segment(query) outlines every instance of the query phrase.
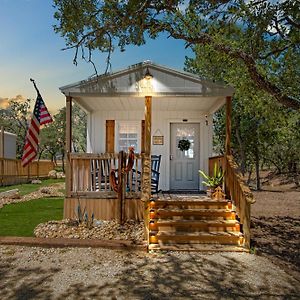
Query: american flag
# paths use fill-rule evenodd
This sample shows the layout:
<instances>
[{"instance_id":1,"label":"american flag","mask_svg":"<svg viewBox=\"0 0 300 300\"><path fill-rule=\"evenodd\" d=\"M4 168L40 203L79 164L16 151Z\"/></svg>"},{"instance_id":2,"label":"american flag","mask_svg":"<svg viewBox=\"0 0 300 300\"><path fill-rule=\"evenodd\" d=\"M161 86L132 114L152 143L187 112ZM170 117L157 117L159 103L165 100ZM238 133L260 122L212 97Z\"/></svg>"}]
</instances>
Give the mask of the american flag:
<instances>
[{"instance_id":1,"label":"american flag","mask_svg":"<svg viewBox=\"0 0 300 300\"><path fill-rule=\"evenodd\" d=\"M22 166L24 167L27 165L37 156L39 140L40 125L50 123L53 121L40 94L38 93L30 125L27 132L24 149L22 159Z\"/></svg>"}]
</instances>

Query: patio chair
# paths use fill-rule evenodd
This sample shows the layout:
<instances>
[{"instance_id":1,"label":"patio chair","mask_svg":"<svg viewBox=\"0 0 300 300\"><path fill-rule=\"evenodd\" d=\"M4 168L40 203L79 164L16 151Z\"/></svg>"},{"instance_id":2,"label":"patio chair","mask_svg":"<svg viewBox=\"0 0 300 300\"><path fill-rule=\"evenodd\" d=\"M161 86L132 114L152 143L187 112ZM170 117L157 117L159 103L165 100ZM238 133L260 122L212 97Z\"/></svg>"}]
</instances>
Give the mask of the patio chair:
<instances>
[{"instance_id":1,"label":"patio chair","mask_svg":"<svg viewBox=\"0 0 300 300\"><path fill-rule=\"evenodd\" d=\"M152 194L156 193L156 195L159 191L159 182L160 172L159 172L161 160L161 155L151 155L151 192ZM138 177L136 181L135 178L131 178L133 183L137 181L138 183L138 188L140 191L141 187L141 172L139 171L135 171L135 169L134 168L132 173L134 177L136 173Z\"/></svg>"}]
</instances>

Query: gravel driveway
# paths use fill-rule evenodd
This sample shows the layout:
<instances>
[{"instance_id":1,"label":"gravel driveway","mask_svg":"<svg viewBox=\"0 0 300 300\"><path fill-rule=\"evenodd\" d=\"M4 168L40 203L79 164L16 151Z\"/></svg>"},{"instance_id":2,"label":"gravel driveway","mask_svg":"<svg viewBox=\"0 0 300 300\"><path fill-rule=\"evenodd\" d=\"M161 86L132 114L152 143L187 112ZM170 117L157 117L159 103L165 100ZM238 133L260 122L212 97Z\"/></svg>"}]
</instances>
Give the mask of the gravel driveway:
<instances>
[{"instance_id":1,"label":"gravel driveway","mask_svg":"<svg viewBox=\"0 0 300 300\"><path fill-rule=\"evenodd\" d=\"M117 250L68 248L58 249L46 249L30 247L10 246L0 246L0 299L135 299L251 299L255 298L264 299L299 299L300 293L300 283L297 279L274 264L268 259L260 256L243 253L220 253L214 254L182 253L148 254L144 252L129 252Z\"/></svg>"}]
</instances>

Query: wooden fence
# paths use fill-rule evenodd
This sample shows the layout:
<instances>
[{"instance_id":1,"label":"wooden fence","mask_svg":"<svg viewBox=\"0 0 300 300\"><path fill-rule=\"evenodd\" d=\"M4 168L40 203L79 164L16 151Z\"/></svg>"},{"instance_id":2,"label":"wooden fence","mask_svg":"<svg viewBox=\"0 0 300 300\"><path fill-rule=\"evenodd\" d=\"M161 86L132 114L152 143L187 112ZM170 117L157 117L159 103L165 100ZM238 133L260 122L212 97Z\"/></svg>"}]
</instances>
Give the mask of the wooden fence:
<instances>
[{"instance_id":1,"label":"wooden fence","mask_svg":"<svg viewBox=\"0 0 300 300\"><path fill-rule=\"evenodd\" d=\"M2 158L0 158L0 186L11 185L29 181L30 180L36 178L47 177L50 170L53 170L55 166L53 162L47 160L34 161L24 168L21 164L21 160Z\"/></svg>"}]
</instances>

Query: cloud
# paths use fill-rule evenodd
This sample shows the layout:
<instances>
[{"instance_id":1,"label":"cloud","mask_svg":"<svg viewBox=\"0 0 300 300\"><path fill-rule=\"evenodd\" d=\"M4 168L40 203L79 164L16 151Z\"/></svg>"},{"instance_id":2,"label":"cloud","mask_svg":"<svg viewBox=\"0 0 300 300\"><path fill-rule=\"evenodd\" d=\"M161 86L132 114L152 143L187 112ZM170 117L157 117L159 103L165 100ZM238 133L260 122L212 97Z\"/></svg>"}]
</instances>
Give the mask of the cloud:
<instances>
[{"instance_id":1,"label":"cloud","mask_svg":"<svg viewBox=\"0 0 300 300\"><path fill-rule=\"evenodd\" d=\"M11 100L14 100L20 102L24 101L25 100L27 99L24 96L20 95L16 95L15 97L11 98L4 97L0 97L0 108L7 108L9 104L10 99Z\"/></svg>"},{"instance_id":2,"label":"cloud","mask_svg":"<svg viewBox=\"0 0 300 300\"><path fill-rule=\"evenodd\" d=\"M9 99L7 98L0 97L0 110L2 107L2 109L7 107L8 105Z\"/></svg>"}]
</instances>

